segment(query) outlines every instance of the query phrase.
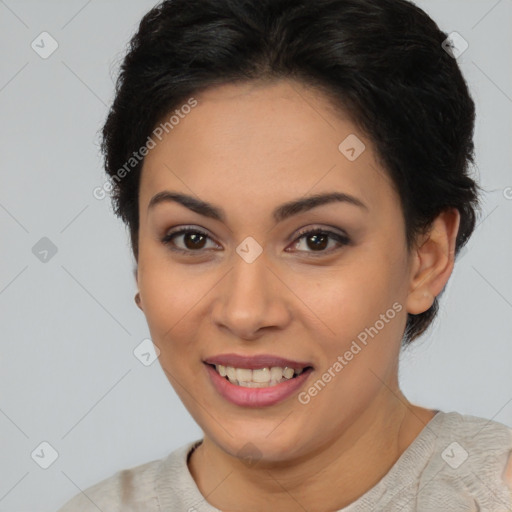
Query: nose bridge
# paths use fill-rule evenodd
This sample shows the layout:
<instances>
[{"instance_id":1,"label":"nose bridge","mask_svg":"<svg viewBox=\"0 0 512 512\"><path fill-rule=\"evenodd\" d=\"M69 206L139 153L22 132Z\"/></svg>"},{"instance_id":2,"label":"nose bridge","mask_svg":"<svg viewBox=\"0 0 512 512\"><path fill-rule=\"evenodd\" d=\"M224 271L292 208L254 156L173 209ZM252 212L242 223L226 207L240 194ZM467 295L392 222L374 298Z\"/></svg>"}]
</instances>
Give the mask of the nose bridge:
<instances>
[{"instance_id":1,"label":"nose bridge","mask_svg":"<svg viewBox=\"0 0 512 512\"><path fill-rule=\"evenodd\" d=\"M222 325L232 331L237 337L250 338L262 327L274 326L282 326L287 317L282 290L271 270L268 259L263 251L256 255L255 248L249 240L248 245L240 244L233 258L233 267L225 278L214 317L215 322Z\"/></svg>"},{"instance_id":2,"label":"nose bridge","mask_svg":"<svg viewBox=\"0 0 512 512\"><path fill-rule=\"evenodd\" d=\"M268 267L268 260L263 252L254 258L253 249L250 248L246 255L252 255L247 258L238 254L234 256L233 267L228 278L228 283L227 298L229 302L239 308L240 312L244 309L250 309L253 316L261 310L270 298L269 295L273 293L269 286L269 275L272 275ZM240 245L236 252L239 253Z\"/></svg>"}]
</instances>

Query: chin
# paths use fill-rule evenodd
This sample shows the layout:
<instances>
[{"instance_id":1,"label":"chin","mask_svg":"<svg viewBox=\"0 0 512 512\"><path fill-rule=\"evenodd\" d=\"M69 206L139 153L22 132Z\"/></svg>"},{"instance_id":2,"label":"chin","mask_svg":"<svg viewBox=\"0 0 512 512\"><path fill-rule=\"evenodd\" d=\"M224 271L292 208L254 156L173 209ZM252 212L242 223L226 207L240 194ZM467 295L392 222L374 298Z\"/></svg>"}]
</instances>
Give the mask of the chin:
<instances>
[{"instance_id":1,"label":"chin","mask_svg":"<svg viewBox=\"0 0 512 512\"><path fill-rule=\"evenodd\" d=\"M294 429L294 433L280 427L275 427L280 423L270 422L265 429L260 425L255 425L251 428L243 428L224 424L226 431L218 432L219 435L209 436L222 450L234 457L244 460L254 461L259 460L269 462L282 462L298 456L304 442L304 435Z\"/></svg>"}]
</instances>

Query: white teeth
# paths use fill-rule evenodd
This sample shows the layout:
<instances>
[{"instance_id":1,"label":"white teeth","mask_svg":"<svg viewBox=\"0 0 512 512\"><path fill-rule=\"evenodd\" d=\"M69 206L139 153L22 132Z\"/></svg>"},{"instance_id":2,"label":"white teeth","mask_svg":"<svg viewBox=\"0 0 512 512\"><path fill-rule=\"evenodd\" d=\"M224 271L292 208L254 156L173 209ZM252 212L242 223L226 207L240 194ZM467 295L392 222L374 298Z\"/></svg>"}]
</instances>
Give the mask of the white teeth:
<instances>
[{"instance_id":1,"label":"white teeth","mask_svg":"<svg viewBox=\"0 0 512 512\"><path fill-rule=\"evenodd\" d=\"M236 372L235 368L231 367L226 367L226 373L228 378L231 382L235 382L236 380Z\"/></svg>"},{"instance_id":2,"label":"white teeth","mask_svg":"<svg viewBox=\"0 0 512 512\"><path fill-rule=\"evenodd\" d=\"M258 383L266 383L270 381L270 372L269 368L265 368L261 369L256 369L252 371L252 378L253 382Z\"/></svg>"},{"instance_id":3,"label":"white teeth","mask_svg":"<svg viewBox=\"0 0 512 512\"><path fill-rule=\"evenodd\" d=\"M272 367L270 370L270 376L271 380L278 381L280 381L283 377L283 369L280 367Z\"/></svg>"},{"instance_id":4,"label":"white teeth","mask_svg":"<svg viewBox=\"0 0 512 512\"><path fill-rule=\"evenodd\" d=\"M240 382L250 382L252 379L252 370L248 369L243 369L237 368L236 371L236 379Z\"/></svg>"},{"instance_id":5,"label":"white teeth","mask_svg":"<svg viewBox=\"0 0 512 512\"><path fill-rule=\"evenodd\" d=\"M251 369L237 368L221 365L215 365L217 372L223 377L227 377L230 383L245 387L257 388L273 386L290 379L302 373L304 369L295 370L288 367L267 367L259 369Z\"/></svg>"},{"instance_id":6,"label":"white teeth","mask_svg":"<svg viewBox=\"0 0 512 512\"><path fill-rule=\"evenodd\" d=\"M286 367L283 372L284 377L288 379L290 379L292 378L294 374L294 370L291 368Z\"/></svg>"}]
</instances>

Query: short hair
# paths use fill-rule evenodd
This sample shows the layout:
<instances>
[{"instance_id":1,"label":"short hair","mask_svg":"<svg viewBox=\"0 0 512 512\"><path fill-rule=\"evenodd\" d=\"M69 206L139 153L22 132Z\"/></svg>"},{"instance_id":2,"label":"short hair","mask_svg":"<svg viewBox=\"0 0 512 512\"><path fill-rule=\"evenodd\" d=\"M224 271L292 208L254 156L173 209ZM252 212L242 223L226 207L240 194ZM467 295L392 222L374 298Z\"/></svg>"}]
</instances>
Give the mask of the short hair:
<instances>
[{"instance_id":1,"label":"short hair","mask_svg":"<svg viewBox=\"0 0 512 512\"><path fill-rule=\"evenodd\" d=\"M117 174L163 119L193 95L213 86L251 81L297 80L323 92L335 108L341 108L374 146L379 163L388 173L400 199L406 227L407 248L411 248L418 234L425 231L443 210L455 207L460 213L460 225L456 240L456 255L474 231L479 189L468 169L474 162L474 138L475 106L454 55L444 49L448 37L423 10L406 0L166 0L158 4L145 15L130 42L117 79L114 99L102 130L101 148L106 172L113 181L112 198L115 213L128 225L134 257L138 261L138 236L139 226L138 201L142 158L121 180ZM431 308L420 314L408 316L402 343L406 345L425 331L439 310L437 296Z\"/></svg>"}]
</instances>

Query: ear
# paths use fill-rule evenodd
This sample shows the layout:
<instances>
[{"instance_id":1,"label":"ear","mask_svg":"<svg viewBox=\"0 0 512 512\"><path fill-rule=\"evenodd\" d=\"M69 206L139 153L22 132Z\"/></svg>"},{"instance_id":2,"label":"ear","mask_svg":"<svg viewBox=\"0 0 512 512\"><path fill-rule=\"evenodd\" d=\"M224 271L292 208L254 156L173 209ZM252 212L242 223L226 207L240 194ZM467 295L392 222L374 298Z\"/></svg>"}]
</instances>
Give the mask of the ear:
<instances>
[{"instance_id":1,"label":"ear","mask_svg":"<svg viewBox=\"0 0 512 512\"><path fill-rule=\"evenodd\" d=\"M136 304L142 312L143 310L141 303L140 292L138 291L135 295L134 299ZM138 266L136 265L133 270L134 274L134 278L138 288Z\"/></svg>"},{"instance_id":2,"label":"ear","mask_svg":"<svg viewBox=\"0 0 512 512\"><path fill-rule=\"evenodd\" d=\"M432 224L428 232L420 236L413 250L412 259L409 292L406 303L406 311L411 314L419 314L428 310L432 305L436 296L440 294L447 282L453 270L455 259L455 245L460 222L460 212L454 208L450 208L439 214Z\"/></svg>"},{"instance_id":3,"label":"ear","mask_svg":"<svg viewBox=\"0 0 512 512\"><path fill-rule=\"evenodd\" d=\"M142 311L143 311L143 308L141 304L140 292L137 292L134 298L134 299L136 303L138 308Z\"/></svg>"}]
</instances>

